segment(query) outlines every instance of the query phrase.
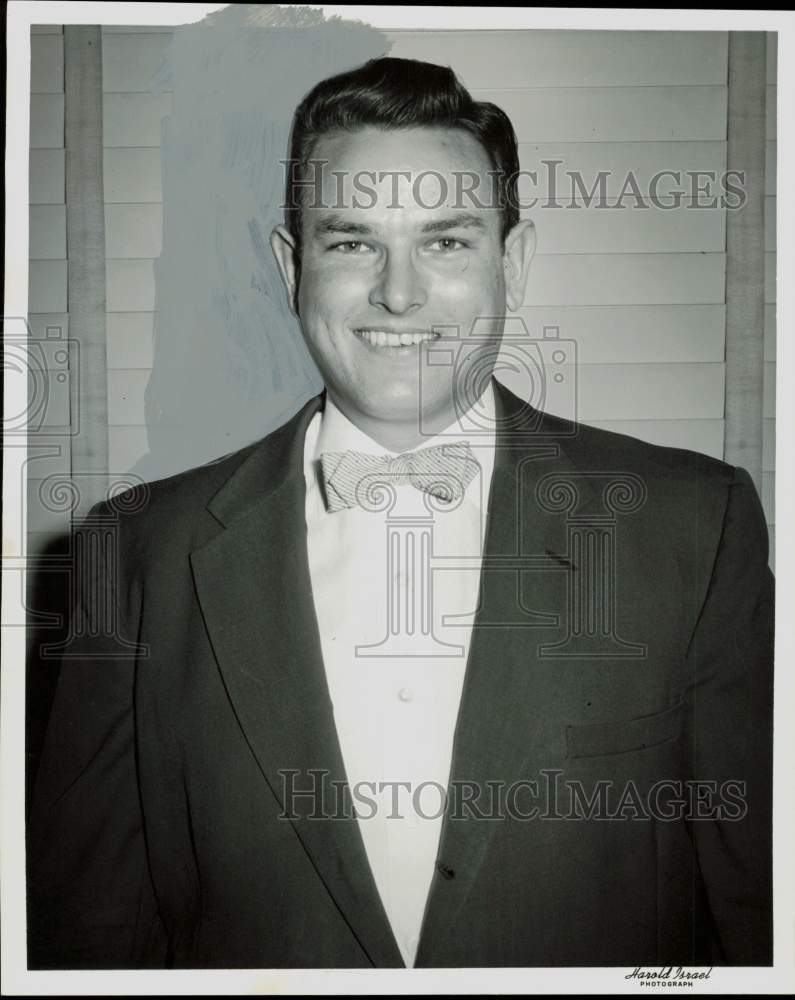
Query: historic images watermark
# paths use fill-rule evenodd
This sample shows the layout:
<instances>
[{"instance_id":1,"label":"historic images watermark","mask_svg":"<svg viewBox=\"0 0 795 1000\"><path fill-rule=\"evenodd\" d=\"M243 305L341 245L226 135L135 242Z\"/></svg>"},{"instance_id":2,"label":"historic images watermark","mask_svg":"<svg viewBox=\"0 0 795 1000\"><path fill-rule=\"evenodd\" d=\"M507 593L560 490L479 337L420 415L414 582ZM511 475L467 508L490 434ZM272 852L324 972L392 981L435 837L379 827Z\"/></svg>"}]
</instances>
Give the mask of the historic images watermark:
<instances>
[{"instance_id":1,"label":"historic images watermark","mask_svg":"<svg viewBox=\"0 0 795 1000\"><path fill-rule=\"evenodd\" d=\"M3 317L4 366L9 398L23 401L16 412L6 411L3 422L7 449L24 448L27 454L19 464L20 513L32 505L58 525L80 521L80 530L63 528L64 544L30 552L29 545L30 515L19 522L20 552L4 558L4 571L18 575L27 617L6 625L35 630L39 638L37 653L41 660L102 659L109 661L147 659L149 648L124 634L117 603L120 552L119 535L120 516L144 510L149 501L150 486L132 472L68 471L71 444L84 428L78 389L82 368L79 341L66 335L65 327L54 321L35 333L25 317ZM40 575L48 581L48 591L64 590L64 605L58 613L44 612L27 605L29 590L26 582ZM103 504L94 503L101 496Z\"/></svg>"},{"instance_id":2,"label":"historic images watermark","mask_svg":"<svg viewBox=\"0 0 795 1000\"><path fill-rule=\"evenodd\" d=\"M341 463L324 479L329 502L337 503L338 484L342 506L356 505L383 524L384 590L374 595L385 610L382 636L350 648L354 658L428 658L466 655L459 629L516 628L537 630L537 654L540 658L646 658L648 649L638 636L624 634L617 603L620 534L623 520L636 514L647 502L647 486L638 475L625 470L545 472L545 461L558 455L560 439L577 433L577 342L561 335L560 326L544 326L541 337L532 337L522 316L480 316L469 329L447 326L417 354L417 429L422 437L448 440L465 435L472 446L466 456L457 456L454 443L377 462ZM514 553L483 550L479 555L457 550L440 552L436 540L445 519L456 515L467 493L480 493L484 512L487 482L481 482L478 458L503 435L526 450L511 468L516 493L509 505L515 516ZM439 586L448 573L479 572L483 581L481 608L454 607L437 616ZM441 371L445 372L458 420L442 432L423 423L425 386ZM514 391L529 404L516 413L500 416L486 412L481 403L490 377L501 370L510 370ZM532 576L566 573L564 606L552 613L549 608L527 606ZM557 551L530 551L524 545L525 526L544 518L561 522L566 544ZM489 600L492 586L500 586L509 578L513 583L510 592L503 590L496 619ZM550 411L557 416L554 442L545 433L542 418ZM408 482L424 494L420 503L402 489ZM560 629L556 637L538 634L539 625Z\"/></svg>"},{"instance_id":3,"label":"historic images watermark","mask_svg":"<svg viewBox=\"0 0 795 1000\"><path fill-rule=\"evenodd\" d=\"M523 521L543 513L563 514L568 528L568 553L519 552L514 556L437 555L433 534L439 520L456 506L428 492L424 511L408 519L396 507L396 483L402 479L423 480L407 459L399 469L389 469L361 483L360 504L383 521L386 570L385 606L390 610L384 639L351 650L356 657L463 655L463 647L437 638L431 612L435 585L440 572L481 570L487 580L511 572L515 580L513 606L495 623L482 613L474 624L478 627L536 627L544 612L523 607L523 590L530 573L568 572L567 636L538 654L550 657L588 655L645 657L645 647L621 637L614 604L618 520L642 507L646 494L644 483L618 469L597 477L544 477L534 490L516 495L517 538ZM426 349L418 352L418 430L428 438L439 432L423 425L424 388L429 370L447 369L460 420L448 433L465 429L477 459L479 443L509 429L512 439L544 448L539 419L549 409L568 418L565 426L574 429L577 412L577 344L556 326L545 326L540 337L532 336L521 316L482 316L467 330L446 326ZM42 658L86 656L85 638L103 639L95 655L109 660L147 657L146 649L122 634L115 598L119 573L119 532L123 515L144 510L149 500L149 486L132 473L99 475L107 504L89 510L88 497L97 497L97 474L34 476L37 502L48 512L81 520L81 530L72 536L71 550L26 561L25 570L67 573L72 607L81 610L68 621L68 635L41 646ZM70 413L66 371L79 348L59 327L48 327L46 338L33 338L24 319L6 320L8 368L27 381L27 406L8 421L7 431L28 442L30 460L35 462L41 449L65 448L80 424L57 416ZM523 424L502 428L479 411L478 403L488 378L503 366L521 381L520 393L530 405L522 413ZM395 559L414 553L412 578L397 588ZM583 514L581 500L595 492L603 497L595 516ZM429 477L447 488L461 473L451 466ZM472 619L472 608L460 607L446 617L456 627ZM531 457L517 471L517 489L521 489L525 466L530 474L536 459ZM582 609L598 609L598 620L580 621ZM44 631L61 629L60 621L40 624ZM597 596L587 590L596 580L602 588Z\"/></svg>"},{"instance_id":4,"label":"historic images watermark","mask_svg":"<svg viewBox=\"0 0 795 1000\"><path fill-rule=\"evenodd\" d=\"M428 438L439 432L423 425L423 396L428 370L447 370L460 420L448 433L465 429L474 447L465 469L477 458L479 444L502 431L510 431L512 441L533 446L533 453L517 468L516 533L520 539L523 523L544 515L562 516L566 524L566 551L474 555L436 552L434 535L439 519L451 513L457 504L427 492L424 509L408 518L397 504L396 484L407 479L421 486L428 477L438 486L456 486L462 472L454 466L419 473L405 456L397 465L365 478L356 493L359 504L382 521L385 552L385 590L382 596L387 613L384 635L370 643L361 642L350 651L356 658L413 657L465 655L454 629L471 622L475 628L535 628L549 618L544 608L526 608L525 595L530 574L567 573L567 599L558 642L539 644L538 655L545 658L588 656L645 658L646 648L635 636L623 636L615 605L618 535L622 519L640 509L646 501L646 485L635 476L617 469L594 474L544 475L532 489L523 489L525 474L532 480L535 466L546 454L540 419L548 409L566 416L564 427L577 427L577 344L556 326L544 326L541 337L533 337L521 316L481 316L468 331L450 325L424 351L418 351L418 430ZM68 621L68 635L41 646L42 658L86 656L85 638L104 640L96 646L98 659L123 660L148 657L145 647L123 635L116 602L120 551L118 535L124 515L145 509L150 487L133 474L101 476L108 503L88 511L86 496L96 497L96 476L57 474L36 479L37 500L46 511L80 518L81 530L73 535L70 551L39 557L25 569L67 573L72 607L80 610ZM43 340L34 340L22 318L16 336L9 336L7 361L28 377L28 406L12 422L10 432L25 433L35 460L38 430L45 432L48 449L58 433L65 442L76 430L67 420L59 429L52 414L66 412L64 370L77 346L54 326ZM473 608L455 606L441 622L447 637L437 635L432 609L439 573L481 571L486 583L511 573L514 583L511 607L502 607L497 622L484 609L473 622ZM520 394L530 405L521 412L522 424L502 428L477 409L485 382L503 366L521 381ZM407 577L401 560L411 562L411 577Z\"/></svg>"},{"instance_id":5,"label":"historic images watermark","mask_svg":"<svg viewBox=\"0 0 795 1000\"><path fill-rule=\"evenodd\" d=\"M702 820L728 822L742 821L747 812L745 780L660 779L642 787L632 779L619 783L607 778L588 783L578 779L561 778L564 772L558 768L543 768L535 777L509 782L502 780L477 781L452 780L446 788L436 781L413 782L406 780L360 781L353 784L330 777L330 772L323 769L280 769L282 819L337 820L355 818L366 820L377 817L389 819L437 820L447 814L450 820L505 821L600 821L613 822Z\"/></svg>"},{"instance_id":6,"label":"historic images watermark","mask_svg":"<svg viewBox=\"0 0 795 1000\"><path fill-rule=\"evenodd\" d=\"M741 210L746 202L745 171L660 169L646 178L630 170L618 176L613 171L602 170L586 175L580 170L560 169L565 161L556 159L540 160L541 170L520 170L509 175L495 169L482 174L475 171L458 170L445 174L435 170L413 172L406 170L327 170L329 160L312 157L305 165L296 160L282 159L288 198L280 207L287 210L300 203L302 210L372 209L385 190L392 193L387 209L397 209L411 203L425 209L512 209L527 211L537 208L550 209L656 209L669 211L681 208L696 209Z\"/></svg>"}]
</instances>

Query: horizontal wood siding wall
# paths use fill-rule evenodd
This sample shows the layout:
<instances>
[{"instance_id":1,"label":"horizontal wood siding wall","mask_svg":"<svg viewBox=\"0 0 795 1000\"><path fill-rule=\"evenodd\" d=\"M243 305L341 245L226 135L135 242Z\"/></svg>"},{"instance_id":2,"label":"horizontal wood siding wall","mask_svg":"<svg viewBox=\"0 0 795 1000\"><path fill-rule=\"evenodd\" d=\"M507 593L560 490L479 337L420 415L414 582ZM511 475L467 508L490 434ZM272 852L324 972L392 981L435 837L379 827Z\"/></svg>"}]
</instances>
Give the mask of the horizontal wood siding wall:
<instances>
[{"instance_id":1,"label":"horizontal wood siding wall","mask_svg":"<svg viewBox=\"0 0 795 1000\"><path fill-rule=\"evenodd\" d=\"M54 478L71 476L70 430L70 390L72 373L59 345L68 339L64 121L64 39L61 25L33 26L31 34L31 77L29 179L29 290L28 323L35 353L31 354L32 389L35 394L45 391L48 399L40 411L42 421L29 427L27 478L27 553L32 556L42 552L50 540L67 532L72 524L69 504L59 504L49 488ZM35 370L40 362L44 370Z\"/></svg>"},{"instance_id":2,"label":"horizontal wood siding wall","mask_svg":"<svg viewBox=\"0 0 795 1000\"><path fill-rule=\"evenodd\" d=\"M538 249L521 315L534 338L550 325L577 343L577 416L587 422L654 441L723 456L726 210L693 208L686 197L677 208L606 210L578 199L578 207L528 209L538 229ZM722 172L726 167L727 35L721 32L452 31L390 31L393 55L448 62L477 98L498 102L512 117L518 134L522 169L539 171L538 197L549 195L544 162L558 159L557 176L568 183L565 172L579 170L590 185L600 171L608 171L607 194L614 199L630 170L646 194L652 176L661 170ZM159 150L161 123L171 108L171 94L149 92L171 36L170 30L103 27L104 182L106 240L109 442L111 471L128 470L147 449L143 396L153 364L154 261L160 254L163 216ZM31 306L33 327L66 322L66 278L63 188L63 91L59 33L34 36L31 174ZM773 526L775 309L775 47L771 35L768 62L766 359L764 497L768 519ZM675 187L670 179L658 191L670 196Z\"/></svg>"},{"instance_id":3,"label":"horizontal wood siding wall","mask_svg":"<svg viewBox=\"0 0 795 1000\"><path fill-rule=\"evenodd\" d=\"M578 363L577 416L586 422L665 444L693 448L722 458L725 319L725 211L693 209L686 199L678 209L636 209L631 198L622 212L601 206L534 209L523 213L535 221L539 240L523 313L532 336L541 337L544 326L559 326L560 336L576 340ZM569 195L565 171L580 171L589 190L600 171L608 171L607 195L614 200L630 171L645 196L653 175L661 170L723 172L726 161L727 37L725 33L650 32L396 32L393 54L448 62L478 99L490 99L509 112L518 134L522 169L539 173L539 189L529 193L546 196L544 161L558 161L558 197ZM660 195L671 195L671 180L658 186Z\"/></svg>"},{"instance_id":4,"label":"horizontal wood siding wall","mask_svg":"<svg viewBox=\"0 0 795 1000\"><path fill-rule=\"evenodd\" d=\"M582 420L662 443L694 448L721 457L723 448L725 211L692 209L686 200L680 208L614 211L592 206L526 211L537 225L539 245L522 314L533 337L539 337L544 326L559 326L561 337L575 339L578 351L578 415ZM562 160L557 171L580 170L586 179L609 170L608 195L614 198L630 169L643 186L659 170L725 170L727 41L726 33L648 32L394 32L392 55L448 62L478 99L495 101L511 115L519 137L522 168L546 176L543 161ZM142 398L150 370L154 291L152 264L160 249L162 214L158 149L161 119L170 109L170 94L154 96L147 91L170 38L168 32L120 32L106 27L103 37L105 124L105 176L108 302L110 446L114 468L129 467L146 448Z\"/></svg>"}]
</instances>

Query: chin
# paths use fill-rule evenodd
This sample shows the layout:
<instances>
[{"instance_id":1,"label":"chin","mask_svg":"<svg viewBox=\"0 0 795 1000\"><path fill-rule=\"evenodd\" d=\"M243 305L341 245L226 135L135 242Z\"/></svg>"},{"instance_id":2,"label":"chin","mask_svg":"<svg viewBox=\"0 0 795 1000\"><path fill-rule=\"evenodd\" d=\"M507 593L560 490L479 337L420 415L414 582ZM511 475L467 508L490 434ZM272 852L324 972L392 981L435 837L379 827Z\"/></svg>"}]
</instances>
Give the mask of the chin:
<instances>
[{"instance_id":1,"label":"chin","mask_svg":"<svg viewBox=\"0 0 795 1000\"><path fill-rule=\"evenodd\" d=\"M365 412L373 419L404 425L418 421L418 405L415 399L410 402L404 401L391 403L383 400L368 406Z\"/></svg>"},{"instance_id":2,"label":"chin","mask_svg":"<svg viewBox=\"0 0 795 1000\"><path fill-rule=\"evenodd\" d=\"M412 386L404 391L389 391L389 387L381 384L380 390L368 395L367 399L362 401L362 409L374 417L385 419L406 419L417 413L419 396L416 386Z\"/></svg>"}]
</instances>

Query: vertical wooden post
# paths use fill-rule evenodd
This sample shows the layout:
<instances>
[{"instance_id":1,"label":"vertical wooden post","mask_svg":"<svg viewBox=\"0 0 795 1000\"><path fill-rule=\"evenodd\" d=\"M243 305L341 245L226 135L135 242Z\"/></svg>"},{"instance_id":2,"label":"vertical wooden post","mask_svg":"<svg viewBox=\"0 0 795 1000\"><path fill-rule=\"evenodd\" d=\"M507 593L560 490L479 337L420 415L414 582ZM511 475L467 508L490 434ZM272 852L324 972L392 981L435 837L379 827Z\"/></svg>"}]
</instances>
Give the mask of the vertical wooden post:
<instances>
[{"instance_id":1,"label":"vertical wooden post","mask_svg":"<svg viewBox=\"0 0 795 1000\"><path fill-rule=\"evenodd\" d=\"M762 466L764 329L764 182L765 160L766 39L764 32L729 32L728 73L727 169L743 172L746 199L742 209L727 209L726 240L726 339L725 460L748 470L761 496Z\"/></svg>"},{"instance_id":2,"label":"vertical wooden post","mask_svg":"<svg viewBox=\"0 0 795 1000\"><path fill-rule=\"evenodd\" d=\"M107 491L108 469L105 244L103 191L102 72L101 30L99 26L66 26L64 30L66 212L67 236L69 330L79 349L79 374L71 383L71 475L80 496L72 516L79 520L96 501L105 497Z\"/></svg>"}]
</instances>

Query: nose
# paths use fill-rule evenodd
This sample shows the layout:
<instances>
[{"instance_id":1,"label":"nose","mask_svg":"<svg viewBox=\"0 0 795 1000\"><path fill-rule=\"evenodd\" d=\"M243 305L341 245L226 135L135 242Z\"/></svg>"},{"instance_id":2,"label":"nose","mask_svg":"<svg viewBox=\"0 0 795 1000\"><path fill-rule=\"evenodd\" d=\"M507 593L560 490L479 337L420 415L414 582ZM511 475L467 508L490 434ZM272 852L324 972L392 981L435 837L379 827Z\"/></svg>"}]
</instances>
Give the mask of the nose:
<instances>
[{"instance_id":1,"label":"nose","mask_svg":"<svg viewBox=\"0 0 795 1000\"><path fill-rule=\"evenodd\" d=\"M378 306L393 314L399 315L407 313L420 307L426 302L427 294L423 277L416 267L409 251L389 252L370 292L369 301L371 305Z\"/></svg>"}]
</instances>

